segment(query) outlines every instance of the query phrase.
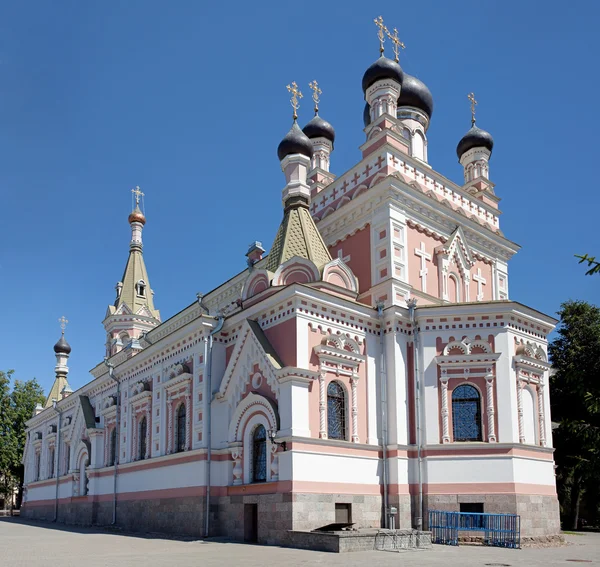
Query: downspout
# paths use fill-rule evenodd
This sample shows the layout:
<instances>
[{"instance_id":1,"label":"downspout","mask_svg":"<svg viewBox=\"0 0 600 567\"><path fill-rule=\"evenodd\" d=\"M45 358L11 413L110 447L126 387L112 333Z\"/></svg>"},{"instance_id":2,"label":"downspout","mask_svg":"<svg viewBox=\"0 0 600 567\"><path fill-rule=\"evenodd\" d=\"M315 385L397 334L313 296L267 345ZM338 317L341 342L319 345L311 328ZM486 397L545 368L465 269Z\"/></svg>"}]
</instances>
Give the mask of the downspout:
<instances>
[{"instance_id":1,"label":"downspout","mask_svg":"<svg viewBox=\"0 0 600 567\"><path fill-rule=\"evenodd\" d=\"M387 411L387 387L386 364L384 337L384 302L380 300L376 303L379 320L380 318L380 369L381 391L382 448L383 464L382 476L383 480L384 514L384 528L389 528L389 506L388 483L388 471L387 448L388 440Z\"/></svg>"},{"instance_id":2,"label":"downspout","mask_svg":"<svg viewBox=\"0 0 600 567\"><path fill-rule=\"evenodd\" d=\"M413 354L416 410L416 436L418 464L417 470L418 478L418 497L417 514L415 518L416 530L422 530L423 526L423 494L422 471L422 443L421 412L421 401L419 363L419 337L418 328L416 323L415 310L417 302L417 298L412 298L407 300L413 335Z\"/></svg>"},{"instance_id":3,"label":"downspout","mask_svg":"<svg viewBox=\"0 0 600 567\"><path fill-rule=\"evenodd\" d=\"M59 481L60 471L59 472L60 456L60 444L61 422L62 412L57 409L57 401L53 399L53 409L57 412L58 416L57 435L56 445L55 470L56 477L55 498L55 507L54 522L57 522L58 512Z\"/></svg>"},{"instance_id":4,"label":"downspout","mask_svg":"<svg viewBox=\"0 0 600 567\"><path fill-rule=\"evenodd\" d=\"M212 441L211 422L212 388L212 364L213 336L221 330L223 326L225 317L221 312L217 317L210 317L217 321L215 325L210 332L205 344L205 352L204 359L206 362L206 390L207 394L206 399L206 439L207 443L206 476L205 527L205 537L209 537L210 510L211 470ZM208 313L208 308L204 305L202 294L197 294L199 305Z\"/></svg>"},{"instance_id":5,"label":"downspout","mask_svg":"<svg viewBox=\"0 0 600 567\"><path fill-rule=\"evenodd\" d=\"M117 383L116 406L116 417L115 434L116 438L115 449L114 472L113 473L113 514L112 525L116 525L117 495L117 485L118 465L120 449L120 382L114 375L114 366L106 357L104 361L108 369L110 378Z\"/></svg>"}]
</instances>

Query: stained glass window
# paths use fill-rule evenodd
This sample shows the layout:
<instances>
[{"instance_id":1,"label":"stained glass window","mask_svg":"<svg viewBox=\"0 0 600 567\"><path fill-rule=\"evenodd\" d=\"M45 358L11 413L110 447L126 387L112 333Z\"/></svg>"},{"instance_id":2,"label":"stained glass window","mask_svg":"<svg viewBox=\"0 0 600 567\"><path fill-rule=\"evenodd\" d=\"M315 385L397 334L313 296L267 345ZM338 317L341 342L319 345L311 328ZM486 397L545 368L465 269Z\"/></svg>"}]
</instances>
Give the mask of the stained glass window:
<instances>
[{"instance_id":1,"label":"stained glass window","mask_svg":"<svg viewBox=\"0 0 600 567\"><path fill-rule=\"evenodd\" d=\"M266 435L266 431L263 425L258 425L253 434L252 470L252 482L266 482L267 466L267 456Z\"/></svg>"},{"instance_id":2,"label":"stained glass window","mask_svg":"<svg viewBox=\"0 0 600 567\"><path fill-rule=\"evenodd\" d=\"M179 407L177 411L176 436L176 452L181 452L186 450L186 411L185 404L182 403Z\"/></svg>"},{"instance_id":3,"label":"stained glass window","mask_svg":"<svg viewBox=\"0 0 600 567\"><path fill-rule=\"evenodd\" d=\"M477 389L470 385L463 384L454 389L452 393L452 417L453 423L454 441L482 441L481 412L481 404L480 395Z\"/></svg>"},{"instance_id":4,"label":"stained glass window","mask_svg":"<svg viewBox=\"0 0 600 567\"><path fill-rule=\"evenodd\" d=\"M327 408L328 430L328 438L335 439L346 440L346 407L345 392L343 386L338 382L334 381L329 384L327 391Z\"/></svg>"},{"instance_id":5,"label":"stained glass window","mask_svg":"<svg viewBox=\"0 0 600 567\"><path fill-rule=\"evenodd\" d=\"M113 466L115 464L116 456L116 442L117 438L116 433L116 428L113 428L111 432L110 439L110 453L109 466Z\"/></svg>"},{"instance_id":6,"label":"stained glass window","mask_svg":"<svg viewBox=\"0 0 600 567\"><path fill-rule=\"evenodd\" d=\"M145 459L147 446L146 444L147 428L147 421L145 416L140 420L139 429L139 459L141 460Z\"/></svg>"}]
</instances>

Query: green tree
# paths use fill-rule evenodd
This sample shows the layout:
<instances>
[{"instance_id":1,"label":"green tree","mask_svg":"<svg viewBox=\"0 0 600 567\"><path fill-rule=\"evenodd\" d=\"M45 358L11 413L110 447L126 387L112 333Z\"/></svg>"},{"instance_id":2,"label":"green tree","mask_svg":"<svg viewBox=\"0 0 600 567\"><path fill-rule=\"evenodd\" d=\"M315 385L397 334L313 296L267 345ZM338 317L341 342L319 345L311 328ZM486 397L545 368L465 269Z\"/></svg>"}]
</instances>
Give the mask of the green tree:
<instances>
[{"instance_id":1,"label":"green tree","mask_svg":"<svg viewBox=\"0 0 600 567\"><path fill-rule=\"evenodd\" d=\"M12 469L18 457L14 423L14 409L10 394L10 383L13 372L13 369L6 372L0 370L0 494L5 498L12 494L13 480Z\"/></svg>"},{"instance_id":2,"label":"green tree","mask_svg":"<svg viewBox=\"0 0 600 567\"><path fill-rule=\"evenodd\" d=\"M561 320L556 337L549 346L549 352L554 371L551 381L552 395L552 419L560 424L554 433L555 457L557 468L558 491L564 520L574 530L579 524L581 504L584 500L591 520L596 521L599 503L597 486L600 481L600 309L583 301L568 301L563 303L559 312Z\"/></svg>"},{"instance_id":3,"label":"green tree","mask_svg":"<svg viewBox=\"0 0 600 567\"><path fill-rule=\"evenodd\" d=\"M579 264L586 262L588 265L588 270L585 275L593 275L600 272L600 263L595 257L591 257L586 254L584 255L576 255L574 256L580 259Z\"/></svg>"}]
</instances>

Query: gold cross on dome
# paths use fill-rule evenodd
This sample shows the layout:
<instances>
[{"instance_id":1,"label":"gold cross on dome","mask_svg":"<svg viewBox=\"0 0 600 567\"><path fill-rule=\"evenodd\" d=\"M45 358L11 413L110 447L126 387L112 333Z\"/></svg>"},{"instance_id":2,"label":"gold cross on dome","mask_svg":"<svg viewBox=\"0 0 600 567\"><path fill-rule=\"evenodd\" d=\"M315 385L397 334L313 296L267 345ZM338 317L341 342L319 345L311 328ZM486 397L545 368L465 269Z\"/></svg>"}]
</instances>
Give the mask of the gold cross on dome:
<instances>
[{"instance_id":1,"label":"gold cross on dome","mask_svg":"<svg viewBox=\"0 0 600 567\"><path fill-rule=\"evenodd\" d=\"M136 186L135 188L131 190L132 194L134 195L135 203L136 206L139 206L140 198L144 196L144 193L141 191L139 186Z\"/></svg>"},{"instance_id":2,"label":"gold cross on dome","mask_svg":"<svg viewBox=\"0 0 600 567\"><path fill-rule=\"evenodd\" d=\"M471 92L468 96L469 101L470 99L472 116L471 121L473 126L474 125L476 121L475 116L475 108L478 103L476 100L473 92Z\"/></svg>"},{"instance_id":3,"label":"gold cross on dome","mask_svg":"<svg viewBox=\"0 0 600 567\"><path fill-rule=\"evenodd\" d=\"M385 35L389 33L386 26L384 24L382 16L377 17L379 18L374 19L374 22L378 28L378 36L380 43L380 52L383 56L384 51L384 47Z\"/></svg>"},{"instance_id":4,"label":"gold cross on dome","mask_svg":"<svg viewBox=\"0 0 600 567\"><path fill-rule=\"evenodd\" d=\"M320 100L319 95L322 94L322 90L320 89L316 80L313 80L310 84L309 82L309 87L313 92L312 99L313 97L314 105L314 110L316 114L318 111L318 107Z\"/></svg>"},{"instance_id":5,"label":"gold cross on dome","mask_svg":"<svg viewBox=\"0 0 600 567\"><path fill-rule=\"evenodd\" d=\"M299 107L299 99L303 98L303 96L297 85L295 81L290 84L292 85L287 85L287 90L292 93L291 100L291 104L294 110L293 115L294 120L298 119L297 118L297 111Z\"/></svg>"},{"instance_id":6,"label":"gold cross on dome","mask_svg":"<svg viewBox=\"0 0 600 567\"><path fill-rule=\"evenodd\" d=\"M399 63L399 55L400 49L405 49L405 44L400 40L398 36L398 32L397 28L394 28L394 32L393 36L386 28L386 33L388 37L393 43L393 50L395 54L395 61Z\"/></svg>"},{"instance_id":7,"label":"gold cross on dome","mask_svg":"<svg viewBox=\"0 0 600 567\"><path fill-rule=\"evenodd\" d=\"M64 334L65 329L67 324L68 324L68 320L66 319L64 315L62 317L57 320L59 321L62 332Z\"/></svg>"}]
</instances>

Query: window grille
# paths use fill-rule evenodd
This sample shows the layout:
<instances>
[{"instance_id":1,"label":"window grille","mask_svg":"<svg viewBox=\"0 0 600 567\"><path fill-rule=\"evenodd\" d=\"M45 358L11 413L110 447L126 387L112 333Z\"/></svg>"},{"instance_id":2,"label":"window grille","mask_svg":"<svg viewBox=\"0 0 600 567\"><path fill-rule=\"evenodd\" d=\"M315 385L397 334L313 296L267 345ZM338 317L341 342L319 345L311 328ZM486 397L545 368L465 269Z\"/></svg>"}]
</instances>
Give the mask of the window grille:
<instances>
[{"instance_id":1,"label":"window grille","mask_svg":"<svg viewBox=\"0 0 600 567\"><path fill-rule=\"evenodd\" d=\"M482 441L481 412L481 402L480 395L477 389L473 386L464 384L454 389L452 393L452 414L454 441Z\"/></svg>"},{"instance_id":2,"label":"window grille","mask_svg":"<svg viewBox=\"0 0 600 567\"><path fill-rule=\"evenodd\" d=\"M259 425L255 430L253 434L252 471L252 482L266 482L267 478L267 458L266 435L266 431L263 425Z\"/></svg>"},{"instance_id":3,"label":"window grille","mask_svg":"<svg viewBox=\"0 0 600 567\"><path fill-rule=\"evenodd\" d=\"M139 431L139 459L141 460L145 459L147 447L146 443L147 427L147 421L145 416L140 420Z\"/></svg>"},{"instance_id":4,"label":"window grille","mask_svg":"<svg viewBox=\"0 0 600 567\"><path fill-rule=\"evenodd\" d=\"M328 437L332 439L346 440L346 405L345 392L343 386L338 382L334 381L329 384L327 391L327 407L328 429Z\"/></svg>"},{"instance_id":5,"label":"window grille","mask_svg":"<svg viewBox=\"0 0 600 567\"><path fill-rule=\"evenodd\" d=\"M177 413L177 418L176 429L177 433L176 444L176 452L181 452L186 450L186 411L185 404L182 403L179 407Z\"/></svg>"}]
</instances>

